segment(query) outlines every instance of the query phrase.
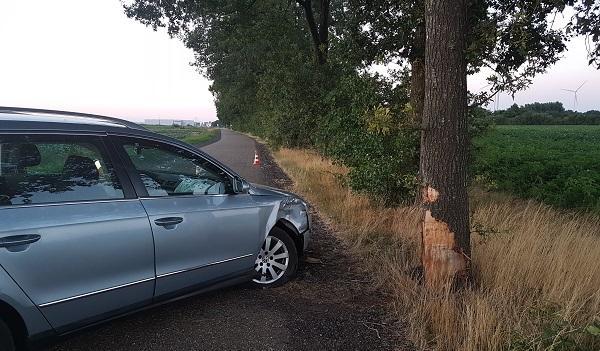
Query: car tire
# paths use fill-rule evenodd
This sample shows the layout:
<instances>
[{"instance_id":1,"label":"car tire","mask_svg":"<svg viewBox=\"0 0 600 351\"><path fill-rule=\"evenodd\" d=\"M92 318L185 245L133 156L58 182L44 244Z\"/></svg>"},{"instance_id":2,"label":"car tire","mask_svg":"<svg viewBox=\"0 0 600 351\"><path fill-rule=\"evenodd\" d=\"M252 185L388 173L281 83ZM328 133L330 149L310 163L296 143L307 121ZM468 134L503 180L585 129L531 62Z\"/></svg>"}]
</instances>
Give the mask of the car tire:
<instances>
[{"instance_id":1,"label":"car tire","mask_svg":"<svg viewBox=\"0 0 600 351\"><path fill-rule=\"evenodd\" d=\"M11 331L7 324L1 319L0 320L0 351L15 351L16 347L14 341Z\"/></svg>"},{"instance_id":2,"label":"car tire","mask_svg":"<svg viewBox=\"0 0 600 351\"><path fill-rule=\"evenodd\" d=\"M290 235L284 230L275 226L266 238L255 262L255 273L258 275L253 279L251 283L254 287L261 288L269 288L281 286L290 280L296 273L298 266L298 252L294 241Z\"/></svg>"}]
</instances>

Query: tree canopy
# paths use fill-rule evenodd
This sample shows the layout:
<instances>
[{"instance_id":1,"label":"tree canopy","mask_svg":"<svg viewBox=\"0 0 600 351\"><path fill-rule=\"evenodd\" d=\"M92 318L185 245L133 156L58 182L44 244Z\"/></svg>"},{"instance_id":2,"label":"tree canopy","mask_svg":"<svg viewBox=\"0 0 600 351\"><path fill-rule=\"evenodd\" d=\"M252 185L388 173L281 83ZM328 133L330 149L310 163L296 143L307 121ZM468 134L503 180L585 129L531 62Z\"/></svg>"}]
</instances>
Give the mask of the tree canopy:
<instances>
[{"instance_id":1,"label":"tree canopy","mask_svg":"<svg viewBox=\"0 0 600 351\"><path fill-rule=\"evenodd\" d=\"M424 1L392 0L202 0L129 0L123 4L127 15L155 29L163 26L171 36L178 37L195 52L195 67L210 80L220 124L259 135L276 145L313 147L351 168L348 180L353 189L367 192L387 202L393 203L413 198L418 167L420 116L422 110L424 41ZM482 71L489 73L489 86L483 92L470 92L472 105L482 105L498 91L514 92L526 87L534 76L556 62L564 51L566 41L574 35L587 35L590 42L590 63L598 63L598 5L591 0L477 0L468 2L468 30L466 60L470 74ZM575 14L567 27L558 27L552 19L569 7ZM373 64L397 63L398 70L383 76L372 70Z\"/></svg>"}]
</instances>

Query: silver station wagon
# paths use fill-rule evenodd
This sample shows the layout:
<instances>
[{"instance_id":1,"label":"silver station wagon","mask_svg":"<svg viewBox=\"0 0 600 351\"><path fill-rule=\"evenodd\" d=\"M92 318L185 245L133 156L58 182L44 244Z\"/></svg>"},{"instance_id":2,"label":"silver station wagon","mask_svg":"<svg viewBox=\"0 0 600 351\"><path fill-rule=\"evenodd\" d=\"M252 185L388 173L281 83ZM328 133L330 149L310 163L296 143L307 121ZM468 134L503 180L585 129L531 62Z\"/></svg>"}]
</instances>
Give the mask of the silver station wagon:
<instances>
[{"instance_id":1,"label":"silver station wagon","mask_svg":"<svg viewBox=\"0 0 600 351\"><path fill-rule=\"evenodd\" d=\"M260 287L278 286L289 280L297 270L298 260L309 242L310 228L306 202L298 197L280 190L250 184L230 169L196 148L165 136L153 133L134 123L108 117L68 112L0 107L0 351L34 347L47 340L114 317L187 295L244 282Z\"/></svg>"}]
</instances>

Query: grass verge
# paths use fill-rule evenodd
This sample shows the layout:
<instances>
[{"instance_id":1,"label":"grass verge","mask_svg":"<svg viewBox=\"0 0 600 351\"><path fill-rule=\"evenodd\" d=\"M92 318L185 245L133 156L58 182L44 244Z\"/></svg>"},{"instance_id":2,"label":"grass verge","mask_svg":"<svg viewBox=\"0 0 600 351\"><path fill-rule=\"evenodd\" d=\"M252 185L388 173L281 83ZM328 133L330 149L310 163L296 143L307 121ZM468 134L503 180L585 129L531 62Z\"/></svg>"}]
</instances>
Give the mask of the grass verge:
<instances>
[{"instance_id":1,"label":"grass verge","mask_svg":"<svg viewBox=\"0 0 600 351\"><path fill-rule=\"evenodd\" d=\"M273 154L277 161L295 183L296 191L305 197L336 225L339 235L362 260L376 283L392 295L390 310L400 318L409 322L409 337L418 349L451 350L600 350L600 329L596 329L600 319L600 219L594 216L554 210L548 206L476 190L472 191L473 225L473 263L477 284L473 289L457 293L432 294L411 277L411 271L418 266L420 257L419 210L414 207L386 208L350 191L344 184L345 169L311 151L282 149Z\"/></svg>"}]
</instances>

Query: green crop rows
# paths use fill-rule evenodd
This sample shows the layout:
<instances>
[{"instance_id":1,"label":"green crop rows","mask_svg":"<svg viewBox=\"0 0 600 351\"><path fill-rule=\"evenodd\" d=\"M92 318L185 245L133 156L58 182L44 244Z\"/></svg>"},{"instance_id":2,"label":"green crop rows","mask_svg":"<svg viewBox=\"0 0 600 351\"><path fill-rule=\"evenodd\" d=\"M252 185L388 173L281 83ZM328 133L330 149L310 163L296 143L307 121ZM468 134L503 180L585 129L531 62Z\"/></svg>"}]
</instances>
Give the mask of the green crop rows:
<instances>
[{"instance_id":1,"label":"green crop rows","mask_svg":"<svg viewBox=\"0 0 600 351\"><path fill-rule=\"evenodd\" d=\"M600 126L498 126L472 141L475 147L473 169L476 182L494 190L506 191L523 198L532 198L559 207L600 211Z\"/></svg>"}]
</instances>

